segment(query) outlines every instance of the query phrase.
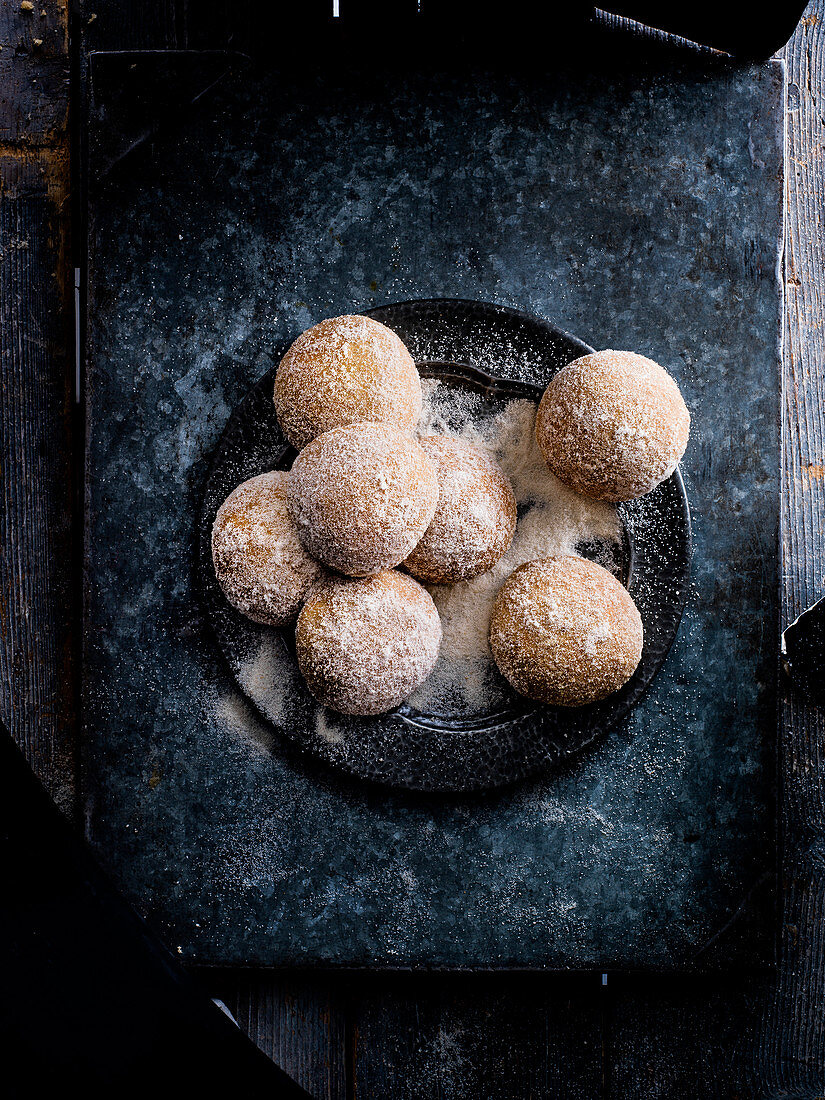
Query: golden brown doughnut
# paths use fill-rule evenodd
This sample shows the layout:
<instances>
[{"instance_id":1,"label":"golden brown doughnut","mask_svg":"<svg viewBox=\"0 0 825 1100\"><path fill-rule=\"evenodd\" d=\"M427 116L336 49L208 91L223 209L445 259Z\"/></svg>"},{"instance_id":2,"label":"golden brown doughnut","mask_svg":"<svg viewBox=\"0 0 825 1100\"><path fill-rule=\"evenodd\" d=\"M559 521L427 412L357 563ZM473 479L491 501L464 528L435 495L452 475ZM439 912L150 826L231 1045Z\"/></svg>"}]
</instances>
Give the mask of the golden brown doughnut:
<instances>
[{"instance_id":1,"label":"golden brown doughnut","mask_svg":"<svg viewBox=\"0 0 825 1100\"><path fill-rule=\"evenodd\" d=\"M318 437L299 453L288 476L287 502L300 537L311 555L337 571L354 576L367 576L395 566L404 560L425 532L434 515L438 498L438 475L428 457L411 436L385 424L363 422L334 429Z\"/></svg>"},{"instance_id":2,"label":"golden brown doughnut","mask_svg":"<svg viewBox=\"0 0 825 1100\"><path fill-rule=\"evenodd\" d=\"M640 615L629 593L607 570L575 555L529 562L515 570L501 588L493 608L490 626L490 644L497 667L518 692L538 701L559 706L579 706L605 698L623 686L634 673L642 654L643 630Z\"/></svg>"},{"instance_id":3,"label":"golden brown doughnut","mask_svg":"<svg viewBox=\"0 0 825 1100\"><path fill-rule=\"evenodd\" d=\"M625 501L645 495L673 473L684 452L688 440L690 417L676 382L659 364L633 352L606 350L580 357L559 371L550 382L542 398L536 420L536 439L549 468L558 478L585 496L608 501Z\"/></svg>"},{"instance_id":4,"label":"golden brown doughnut","mask_svg":"<svg viewBox=\"0 0 825 1100\"><path fill-rule=\"evenodd\" d=\"M515 532L517 515L515 496L501 468L470 443L447 436L427 436L418 441L435 467L439 483L439 500L434 517L422 538L404 563L408 571L421 580L431 583L444 584L469 579L487 571L507 552Z\"/></svg>"},{"instance_id":5,"label":"golden brown doughnut","mask_svg":"<svg viewBox=\"0 0 825 1100\"><path fill-rule=\"evenodd\" d=\"M216 577L226 597L235 608L256 622L279 626L294 620L309 589L325 572L322 566L308 555L301 542L288 512L286 501L286 472L272 471L249 479L236 488L219 508L212 530L212 553Z\"/></svg>"},{"instance_id":6,"label":"golden brown doughnut","mask_svg":"<svg viewBox=\"0 0 825 1100\"><path fill-rule=\"evenodd\" d=\"M298 664L313 695L325 705L346 714L371 715L383 713L397 706L427 678L436 662L442 634L439 616L431 597L414 579L393 570L367 578L353 579L340 577L327 579L314 588L301 611L296 630L296 649Z\"/></svg>"},{"instance_id":7,"label":"golden brown doughnut","mask_svg":"<svg viewBox=\"0 0 825 1100\"><path fill-rule=\"evenodd\" d=\"M299 450L319 435L336 427L360 421L384 422L404 431L412 431L420 415L422 400L420 379L413 360L400 338L388 327L366 316L346 315L324 320L302 333L289 348L279 366L275 380L274 399L278 421L288 441Z\"/></svg>"}]
</instances>

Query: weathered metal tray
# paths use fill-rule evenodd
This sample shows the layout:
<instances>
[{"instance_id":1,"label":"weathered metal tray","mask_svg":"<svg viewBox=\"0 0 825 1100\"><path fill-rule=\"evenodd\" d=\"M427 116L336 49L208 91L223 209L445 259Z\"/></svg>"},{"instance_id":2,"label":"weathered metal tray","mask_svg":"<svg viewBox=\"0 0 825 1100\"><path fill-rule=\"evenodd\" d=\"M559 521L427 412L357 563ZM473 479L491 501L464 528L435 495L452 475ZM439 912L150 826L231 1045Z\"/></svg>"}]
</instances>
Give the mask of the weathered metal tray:
<instances>
[{"instance_id":1,"label":"weathered metal tray","mask_svg":"<svg viewBox=\"0 0 825 1100\"><path fill-rule=\"evenodd\" d=\"M779 66L729 70L705 60L662 72L601 67L598 73L462 69L351 70L331 64L229 76L187 116L97 175L90 211L84 799L89 836L122 887L189 961L242 964L588 968L716 968L762 965L773 958L774 774L777 652L780 286L777 275L782 225L782 72ZM675 373L692 412L694 431L681 469L691 504L694 552L687 602L676 642L640 703L590 746L531 780L474 794L430 794L365 783L298 751L250 706L226 667L198 596L198 525L209 462L232 412L301 330L322 317L433 296L492 301L547 318L596 347L628 347L648 354ZM110 136L124 113L94 101L90 150L99 120ZM150 58L125 64L124 96L137 63L141 88L151 86ZM520 362L508 357L491 372L504 381L525 379ZM102 97L115 80L113 61L91 90Z\"/></svg>"}]
</instances>

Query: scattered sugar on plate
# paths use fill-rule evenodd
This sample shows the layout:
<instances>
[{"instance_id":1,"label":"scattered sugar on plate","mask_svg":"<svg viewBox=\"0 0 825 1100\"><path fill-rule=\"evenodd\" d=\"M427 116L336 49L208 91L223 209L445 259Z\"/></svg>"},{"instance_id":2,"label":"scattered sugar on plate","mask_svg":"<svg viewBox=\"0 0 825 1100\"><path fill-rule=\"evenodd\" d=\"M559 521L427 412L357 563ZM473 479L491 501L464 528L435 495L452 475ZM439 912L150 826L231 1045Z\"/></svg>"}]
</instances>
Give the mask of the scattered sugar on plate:
<instances>
[{"instance_id":1,"label":"scattered sugar on plate","mask_svg":"<svg viewBox=\"0 0 825 1100\"><path fill-rule=\"evenodd\" d=\"M289 715L291 700L295 692L305 691L296 662L274 629L263 632L260 645L256 653L241 665L238 676L240 684L249 697L253 699L271 721L279 727Z\"/></svg>"},{"instance_id":2,"label":"scattered sugar on plate","mask_svg":"<svg viewBox=\"0 0 825 1100\"><path fill-rule=\"evenodd\" d=\"M537 403L527 398L491 406L481 394L455 388L436 379L423 379L424 404L419 428L420 434L449 434L469 441L500 465L512 485L519 507L518 527L510 549L491 571L473 579L450 586L427 585L441 616L444 635L439 660L429 679L407 702L421 713L446 717L485 712L505 704L511 692L493 664L488 641L488 630L493 603L504 580L520 565L537 558L574 553L584 544L617 548L621 538L620 525L615 505L586 498L566 487L547 469L535 440L534 428Z\"/></svg>"}]
</instances>

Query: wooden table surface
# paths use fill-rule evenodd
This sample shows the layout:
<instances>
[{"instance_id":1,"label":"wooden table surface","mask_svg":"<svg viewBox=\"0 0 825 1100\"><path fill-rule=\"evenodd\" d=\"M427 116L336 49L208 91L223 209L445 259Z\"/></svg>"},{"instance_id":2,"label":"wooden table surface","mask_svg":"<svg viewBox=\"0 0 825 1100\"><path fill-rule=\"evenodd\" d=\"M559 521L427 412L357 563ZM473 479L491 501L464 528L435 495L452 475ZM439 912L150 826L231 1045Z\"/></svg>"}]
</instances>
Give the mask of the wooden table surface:
<instances>
[{"instance_id":1,"label":"wooden table surface","mask_svg":"<svg viewBox=\"0 0 825 1100\"><path fill-rule=\"evenodd\" d=\"M555 1098L816 1098L825 1091L825 716L786 688L779 718L779 803L783 825L779 957L775 974L707 979L629 975L576 975L325 974L210 971L203 976L252 1037L317 1098ZM39 0L34 6L14 2L0 6L0 491L0 716L9 726L64 812L77 816L76 802L82 530L72 517L81 514L83 419L75 400L75 339L73 205L70 170L71 101L82 48L184 49L223 45L221 5L205 5L210 17L191 13L185 0L88 2L70 21L67 0ZM821 221L825 191L825 0L813 0L784 54L788 68L786 172L785 329L783 358L782 621L790 621L825 590L825 243Z\"/></svg>"}]
</instances>

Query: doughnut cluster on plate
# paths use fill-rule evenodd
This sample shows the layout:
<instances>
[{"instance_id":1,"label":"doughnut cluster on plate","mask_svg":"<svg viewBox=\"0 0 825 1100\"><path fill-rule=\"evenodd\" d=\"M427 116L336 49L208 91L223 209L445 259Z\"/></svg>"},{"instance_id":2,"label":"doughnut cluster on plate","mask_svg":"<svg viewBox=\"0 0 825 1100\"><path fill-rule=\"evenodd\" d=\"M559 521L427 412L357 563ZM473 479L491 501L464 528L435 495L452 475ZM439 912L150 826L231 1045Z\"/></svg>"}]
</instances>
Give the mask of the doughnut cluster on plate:
<instances>
[{"instance_id":1,"label":"doughnut cluster on plate","mask_svg":"<svg viewBox=\"0 0 825 1100\"><path fill-rule=\"evenodd\" d=\"M350 315L324 320L299 336L281 361L273 388L276 413L283 433L298 452L289 472L269 471L240 484L219 508L211 537L216 577L229 603L254 621L276 627L295 626L296 660L311 692L323 704L348 715L376 715L398 706L427 679L437 659L443 635L438 611L425 586L465 582L491 569L507 553L517 526L517 504L508 480L496 463L467 441L449 436L415 436L422 405L421 382L410 352L393 330L366 316ZM642 620L628 592L608 571L575 555L529 562L514 571L500 589L490 621L490 649L501 672L519 693L551 705L578 706L604 698L630 680L642 654ZM627 352L603 351L572 362L552 378L538 409L535 436L550 471L576 491L603 500L624 501L648 492L673 472L685 449L690 419L675 381L653 361Z\"/></svg>"}]
</instances>

